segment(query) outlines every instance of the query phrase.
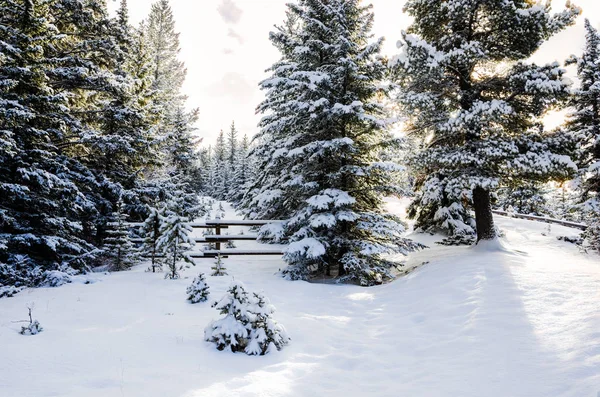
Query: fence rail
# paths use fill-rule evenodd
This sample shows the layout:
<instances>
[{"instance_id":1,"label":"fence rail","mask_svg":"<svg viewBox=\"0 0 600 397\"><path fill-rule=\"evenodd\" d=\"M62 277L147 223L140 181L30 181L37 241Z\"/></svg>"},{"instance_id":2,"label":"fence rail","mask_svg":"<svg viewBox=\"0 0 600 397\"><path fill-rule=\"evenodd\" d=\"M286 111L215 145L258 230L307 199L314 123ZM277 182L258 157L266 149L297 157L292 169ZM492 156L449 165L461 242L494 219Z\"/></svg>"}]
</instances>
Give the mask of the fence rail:
<instances>
[{"instance_id":1,"label":"fence rail","mask_svg":"<svg viewBox=\"0 0 600 397\"><path fill-rule=\"evenodd\" d=\"M225 235L221 234L221 229L227 229L231 226L244 226L248 227L257 226L263 226L268 224L285 222L282 220L225 220L218 219L214 220L207 220L204 222L192 222L187 224L194 229L214 229L216 234L207 235L193 240L197 243L215 243L215 249L206 250L201 252L193 252L187 255L193 258L214 258L218 256L226 257L230 256L253 255L282 255L284 250L278 249L251 250L237 249L221 249L221 243L225 243L231 241L254 241L258 240L258 235ZM144 223L127 223L127 227L134 228L142 227ZM132 243L142 243L144 238L131 238Z\"/></svg>"},{"instance_id":2,"label":"fence rail","mask_svg":"<svg viewBox=\"0 0 600 397\"><path fill-rule=\"evenodd\" d=\"M507 212L508 211L493 210L492 212L495 214L514 218L523 219L541 222L552 224L556 224L564 226L578 229L582 230L586 230L588 226L584 224L580 223L562 220L545 217Z\"/></svg>"}]
</instances>

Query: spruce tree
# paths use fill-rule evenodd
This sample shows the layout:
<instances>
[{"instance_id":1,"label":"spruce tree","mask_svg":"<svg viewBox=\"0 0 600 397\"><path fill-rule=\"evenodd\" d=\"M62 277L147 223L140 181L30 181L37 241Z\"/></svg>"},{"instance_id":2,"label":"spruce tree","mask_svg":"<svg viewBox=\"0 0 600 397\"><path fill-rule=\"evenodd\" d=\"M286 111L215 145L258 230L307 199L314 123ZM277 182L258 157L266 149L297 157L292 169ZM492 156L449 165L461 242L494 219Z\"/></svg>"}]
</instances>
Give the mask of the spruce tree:
<instances>
[{"instance_id":1,"label":"spruce tree","mask_svg":"<svg viewBox=\"0 0 600 397\"><path fill-rule=\"evenodd\" d=\"M233 281L224 297L213 305L224 317L210 323L205 330L205 340L214 343L218 350L228 350L232 352L244 352L249 355L262 355L279 350L289 343L290 339L284 327L272 318L275 308L263 294L257 293L248 294L240 281Z\"/></svg>"},{"instance_id":2,"label":"spruce tree","mask_svg":"<svg viewBox=\"0 0 600 397\"><path fill-rule=\"evenodd\" d=\"M207 301L210 293L209 291L209 287L206 283L205 277L203 273L200 273L199 276L195 277L191 285L187 287L186 292L188 296L187 300L191 303L194 304Z\"/></svg>"},{"instance_id":3,"label":"spruce tree","mask_svg":"<svg viewBox=\"0 0 600 397\"><path fill-rule=\"evenodd\" d=\"M143 236L143 243L140 252L147 257L150 257L151 263L151 268L153 273L162 267L159 248L158 245L158 241L161 236L161 225L163 220L158 209L151 207L148 209L149 214L143 224L142 230Z\"/></svg>"},{"instance_id":4,"label":"spruce tree","mask_svg":"<svg viewBox=\"0 0 600 397\"><path fill-rule=\"evenodd\" d=\"M377 99L381 92L380 83L386 69L379 51L383 40L370 41L373 15L371 6L362 6L358 0L334 0L326 2L315 0L305 0L289 5L287 22L271 35L271 40L281 53L282 59L270 68L271 77L260 84L268 97L257 109L264 114L255 154L260 160L258 177L255 185L257 192L245 203L257 216L290 218L285 225L285 235L291 242L284 257L289 266L284 273L292 279L307 278L326 274L363 285L374 285L392 277L392 269L398 264L385 258L384 254L408 252L417 246L401 236L405 228L398 218L384 213L382 197L399 192L390 182L390 173L398 169L395 165L378 161L378 153L382 148L394 146L397 142L389 134L383 108Z\"/></svg>"},{"instance_id":5,"label":"spruce tree","mask_svg":"<svg viewBox=\"0 0 600 397\"><path fill-rule=\"evenodd\" d=\"M273 351L280 350L289 343L290 339L284 327L272 318L275 308L265 296L261 293L253 293L251 299L251 305L248 310L252 313L252 318L249 324L249 341L245 349L246 354L251 355L264 355Z\"/></svg>"},{"instance_id":6,"label":"spruce tree","mask_svg":"<svg viewBox=\"0 0 600 397\"><path fill-rule=\"evenodd\" d=\"M400 43L402 52L391 62L400 85L399 100L407 119L406 132L421 139L424 149L415 157L412 165L418 174L417 185L420 191L413 205L412 213L417 219L417 226L428 229L444 222L458 224L459 231L471 228L468 211L473 207L478 241L495 239L496 235L491 208L491 193L506 179L528 181L568 178L575 168L573 163L563 155L543 131L541 119L545 112L566 98L569 84L564 78L564 71L557 63L540 66L525 62L546 40L572 23L581 10L568 4L563 12L551 16L549 4L543 6L527 0L513 0L501 2L494 0L408 0L404 9L414 20Z\"/></svg>"},{"instance_id":7,"label":"spruce tree","mask_svg":"<svg viewBox=\"0 0 600 397\"><path fill-rule=\"evenodd\" d=\"M104 255L109 260L109 269L112 271L120 271L129 269L136 264L139 260L137 253L130 240L129 235L129 228L126 222L127 216L123 211L123 204L120 200L116 206L116 210L112 215L111 220L108 224L107 236L104 241L103 249Z\"/></svg>"},{"instance_id":8,"label":"spruce tree","mask_svg":"<svg viewBox=\"0 0 600 397\"><path fill-rule=\"evenodd\" d=\"M52 13L57 5L57 1L3 1L0 10L0 145L0 257L0 285L32 286L44 281L44 273L66 265L82 270L88 269L88 259L95 249L86 239L81 220L95 211L94 204L84 192L79 180L80 175L87 184L94 185L95 179L81 163L62 149L69 136L80 132L76 127L78 122L69 111L71 97L56 86L56 69L63 60L54 58L55 49L61 47L65 38L53 23Z\"/></svg>"},{"instance_id":9,"label":"spruce tree","mask_svg":"<svg viewBox=\"0 0 600 397\"><path fill-rule=\"evenodd\" d=\"M186 75L186 70L183 63L177 59L180 51L179 42L179 33L176 32L174 16L168 0L160 0L152 4L150 13L145 24L146 31L145 35L150 53L153 63L153 81L152 85L153 89L159 92L164 105L170 107L173 111L182 106L185 97L180 94L180 90Z\"/></svg>"},{"instance_id":10,"label":"spruce tree","mask_svg":"<svg viewBox=\"0 0 600 397\"><path fill-rule=\"evenodd\" d=\"M179 278L179 270L184 263L195 265L193 261L186 253L195 245L194 239L190 236L193 230L188 224L190 218L184 215L187 213L185 195L182 191L173 191L166 204L165 215L162 221L160 231L160 237L157 243L159 249L165 258L165 263L168 267L168 272L164 278L176 279Z\"/></svg>"},{"instance_id":11,"label":"spruce tree","mask_svg":"<svg viewBox=\"0 0 600 397\"><path fill-rule=\"evenodd\" d=\"M217 256L213 265L211 268L212 271L211 276L223 276L228 275L227 270L224 265L222 259L221 254L217 255Z\"/></svg>"},{"instance_id":12,"label":"spruce tree","mask_svg":"<svg viewBox=\"0 0 600 397\"><path fill-rule=\"evenodd\" d=\"M249 298L243 284L238 281L234 281L230 286L227 292L219 301L211 305L226 317L212 322L205 328L205 340L215 344L218 350L223 350L227 349L232 352L244 351L248 343L248 338L249 332L247 327L251 320L250 315L247 311L249 303Z\"/></svg>"},{"instance_id":13,"label":"spruce tree","mask_svg":"<svg viewBox=\"0 0 600 397\"><path fill-rule=\"evenodd\" d=\"M228 199L234 206L238 207L249 188L254 176L253 160L250 156L250 144L247 135L244 135L239 145L236 156L234 170L231 183L233 187L230 191Z\"/></svg>"},{"instance_id":14,"label":"spruce tree","mask_svg":"<svg viewBox=\"0 0 600 397\"><path fill-rule=\"evenodd\" d=\"M587 19L585 23L586 35L586 43L583 55L578 58L573 56L566 64L576 64L580 87L574 91L571 103L574 111L569 117L566 127L571 134L576 147L574 156L579 167L578 184L580 188L580 204L589 227L584 236L590 249L600 251L600 111L600 35Z\"/></svg>"},{"instance_id":15,"label":"spruce tree","mask_svg":"<svg viewBox=\"0 0 600 397\"><path fill-rule=\"evenodd\" d=\"M213 182L212 189L212 197L220 201L226 199L230 180L230 175L228 165L227 143L224 132L221 130L217 138L212 157Z\"/></svg>"}]
</instances>

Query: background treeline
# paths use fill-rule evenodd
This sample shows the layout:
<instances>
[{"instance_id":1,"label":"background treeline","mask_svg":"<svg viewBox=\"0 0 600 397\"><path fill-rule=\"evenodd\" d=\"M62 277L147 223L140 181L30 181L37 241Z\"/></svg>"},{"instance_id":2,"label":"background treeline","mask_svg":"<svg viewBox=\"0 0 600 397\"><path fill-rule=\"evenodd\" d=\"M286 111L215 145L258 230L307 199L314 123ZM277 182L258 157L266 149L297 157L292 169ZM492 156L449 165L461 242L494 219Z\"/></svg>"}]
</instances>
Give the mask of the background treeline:
<instances>
[{"instance_id":1,"label":"background treeline","mask_svg":"<svg viewBox=\"0 0 600 397\"><path fill-rule=\"evenodd\" d=\"M199 150L199 158L198 183L203 194L218 200L226 200L238 207L244 195L251 185L256 176L256 163L254 157L250 156L250 141L245 133L242 137L233 121L227 133L220 131L215 144Z\"/></svg>"},{"instance_id":2,"label":"background treeline","mask_svg":"<svg viewBox=\"0 0 600 397\"><path fill-rule=\"evenodd\" d=\"M129 25L126 0L122 1L116 17L109 16L105 2L101 0L1 0L0 5L0 286L27 286L48 283L54 270L69 273L86 270L95 265L120 266L122 252L113 248L119 244L123 220L138 221L146 219L151 208L176 199L187 199L186 215L193 216L201 211L197 201L198 177L196 143L192 134L197 112L186 110L185 99L180 90L187 71L178 58L179 44L172 13L167 0L161 0L153 5L149 16L137 28Z\"/></svg>"}]
</instances>

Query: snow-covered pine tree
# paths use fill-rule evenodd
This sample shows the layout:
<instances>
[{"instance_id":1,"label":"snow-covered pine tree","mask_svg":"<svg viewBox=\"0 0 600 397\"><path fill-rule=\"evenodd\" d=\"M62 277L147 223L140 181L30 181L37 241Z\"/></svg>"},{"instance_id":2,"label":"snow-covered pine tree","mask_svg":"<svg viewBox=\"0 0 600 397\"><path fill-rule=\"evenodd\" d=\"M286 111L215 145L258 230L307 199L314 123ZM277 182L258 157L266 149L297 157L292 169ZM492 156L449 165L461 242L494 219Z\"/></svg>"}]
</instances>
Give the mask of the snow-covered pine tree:
<instances>
[{"instance_id":1,"label":"snow-covered pine tree","mask_svg":"<svg viewBox=\"0 0 600 397\"><path fill-rule=\"evenodd\" d=\"M187 72L183 63L177 59L180 51L179 36L175 29L175 22L172 10L168 0L159 0L152 4L150 13L145 24L147 43L153 63L153 81L152 85L153 89L160 93L160 100L167 107L173 110L173 111L183 106L185 98L180 92L183 83Z\"/></svg>"},{"instance_id":2,"label":"snow-covered pine tree","mask_svg":"<svg viewBox=\"0 0 600 397\"><path fill-rule=\"evenodd\" d=\"M525 182L519 181L518 185L513 185L503 186L498 189L498 199L496 203L497 207L503 210L524 214L539 216L549 216L551 211L546 200L546 195L548 191L543 184L532 182Z\"/></svg>"},{"instance_id":3,"label":"snow-covered pine tree","mask_svg":"<svg viewBox=\"0 0 600 397\"><path fill-rule=\"evenodd\" d=\"M272 318L275 308L265 296L261 293L253 293L250 299L251 306L247 310L252 314L250 323L248 324L249 334L249 341L244 351L249 355L263 355L276 350L280 350L289 343L290 339L284 327Z\"/></svg>"},{"instance_id":4,"label":"snow-covered pine tree","mask_svg":"<svg viewBox=\"0 0 600 397\"><path fill-rule=\"evenodd\" d=\"M171 193L165 207L165 212L160 229L160 237L158 240L158 247L165 258L165 263L168 267L168 272L164 278L176 279L180 277L178 271L184 262L195 266L193 260L186 254L195 244L194 239L190 236L193 230L188 224L190 218L184 215L187 213L185 195L183 191L175 191Z\"/></svg>"},{"instance_id":5,"label":"snow-covered pine tree","mask_svg":"<svg viewBox=\"0 0 600 397\"><path fill-rule=\"evenodd\" d=\"M576 64L580 87L574 91L571 105L575 110L569 117L566 128L571 134L576 145L575 158L580 170L578 177L581 196L580 200L582 209L589 227L584 236L590 249L600 251L600 35L587 19L585 23L586 35L586 43L583 55L579 57L572 57L566 64Z\"/></svg>"},{"instance_id":6,"label":"snow-covered pine tree","mask_svg":"<svg viewBox=\"0 0 600 397\"><path fill-rule=\"evenodd\" d=\"M191 285L187 287L186 292L188 296L187 300L194 304L207 301L210 293L209 291L209 287L206 283L204 273L200 273L197 277L194 278Z\"/></svg>"},{"instance_id":7,"label":"snow-covered pine tree","mask_svg":"<svg viewBox=\"0 0 600 397\"><path fill-rule=\"evenodd\" d=\"M109 61L106 66L111 70L113 79L103 90L99 108L92 108L99 116L97 121L101 131L92 138L90 143L94 151L90 167L112 181L119 184L129 192L129 201L133 200L140 182L140 177L150 167L159 166L158 143L155 135L156 111L151 99L154 93L149 91L148 78L148 64L140 63L148 61L147 55L128 23L127 2L123 0L117 14L117 18L106 22L109 33L102 31L96 32L96 36L104 34L111 40L106 44ZM89 104L83 103L81 111L85 112Z\"/></svg>"},{"instance_id":8,"label":"snow-covered pine tree","mask_svg":"<svg viewBox=\"0 0 600 397\"><path fill-rule=\"evenodd\" d=\"M217 255L217 256L213 265L211 268L212 271L211 276L224 276L228 274L226 269L223 263L221 255Z\"/></svg>"},{"instance_id":9,"label":"snow-covered pine tree","mask_svg":"<svg viewBox=\"0 0 600 397\"><path fill-rule=\"evenodd\" d=\"M272 76L261 83L267 98L257 109L264 114L254 156L261 157L255 192L245 204L255 216L271 218L282 216L289 219L285 226L285 233L291 242L284 257L289 266L284 273L292 279L305 278L326 274L365 285L377 284L392 277L391 270L398 264L383 257L387 253L406 253L418 246L402 237L404 227L399 219L384 213L382 197L399 192L391 183L390 173L399 170L394 164L379 162L378 155L381 148L394 146L397 142L389 133L383 108L377 99L386 68L379 54L382 40L370 41L373 15L371 6L362 6L358 0L303 0L295 4L288 4L288 21L271 36L272 43L281 51L282 59L270 68Z\"/></svg>"},{"instance_id":10,"label":"snow-covered pine tree","mask_svg":"<svg viewBox=\"0 0 600 397\"><path fill-rule=\"evenodd\" d=\"M568 85L558 64L540 66L525 62L545 40L572 23L581 10L569 4L563 12L551 16L549 3L545 6L526 0L497 1L493 0L408 0L404 10L415 19L400 43L402 52L391 62L401 86L399 100L407 117L406 132L422 139L426 148L414 159L413 167L419 172L418 185L422 192L429 189L431 194L420 194L413 205L413 213L417 219L417 225L426 228L448 222L461 223L460 230L469 229L468 208L474 207L478 241L496 238L491 206L491 194L503 179L544 181L550 178L567 178L576 168L566 156L558 155L543 133L541 117L568 94Z\"/></svg>"},{"instance_id":11,"label":"snow-covered pine tree","mask_svg":"<svg viewBox=\"0 0 600 397\"><path fill-rule=\"evenodd\" d=\"M228 164L227 144L224 132L221 130L217 138L212 158L212 166L211 166L213 174L212 196L218 200L225 200L227 197L228 190L231 180Z\"/></svg>"},{"instance_id":12,"label":"snow-covered pine tree","mask_svg":"<svg viewBox=\"0 0 600 397\"><path fill-rule=\"evenodd\" d=\"M227 292L219 301L214 303L212 307L216 308L225 317L210 323L205 329L205 340L215 344L218 350L223 350L227 349L232 352L244 351L248 343L249 332L247 327L251 320L250 315L248 312L249 298L243 284L238 281L234 281L230 286Z\"/></svg>"},{"instance_id":13,"label":"snow-covered pine tree","mask_svg":"<svg viewBox=\"0 0 600 397\"><path fill-rule=\"evenodd\" d=\"M121 271L129 269L139 261L138 251L134 248L129 237L129 228L126 223L128 215L123 212L123 204L120 199L116 205L107 229L103 247L103 256L107 258L109 262L109 270L114 271Z\"/></svg>"},{"instance_id":14,"label":"snow-covered pine tree","mask_svg":"<svg viewBox=\"0 0 600 397\"><path fill-rule=\"evenodd\" d=\"M234 122L233 120L227 135L227 149L228 165L232 174L235 170L236 162L238 154L239 146L238 137L237 139L238 133Z\"/></svg>"},{"instance_id":15,"label":"snow-covered pine tree","mask_svg":"<svg viewBox=\"0 0 600 397\"><path fill-rule=\"evenodd\" d=\"M161 231L162 217L158 209L154 207L150 207L148 210L149 215L145 220L142 227L143 239L143 243L139 250L141 254L151 259L151 267L153 274L157 269L161 269L162 265L162 261L159 249L158 248L158 241L161 235Z\"/></svg>"},{"instance_id":16,"label":"snow-covered pine tree","mask_svg":"<svg viewBox=\"0 0 600 397\"><path fill-rule=\"evenodd\" d=\"M237 153L232 181L232 186L234 187L230 192L228 199L235 207L239 206L253 179L254 174L253 159L249 156L250 144L247 135L244 135L239 145Z\"/></svg>"},{"instance_id":17,"label":"snow-covered pine tree","mask_svg":"<svg viewBox=\"0 0 600 397\"><path fill-rule=\"evenodd\" d=\"M0 286L34 286L44 281L46 271L55 270L66 264L81 271L87 268L86 259L95 249L87 240L81 221L83 217L94 213L94 205L80 187L77 177L83 175L88 186L94 184L94 178L85 167L62 149L71 134L78 136L78 130L74 128L78 123L69 112L71 96L57 88L55 74L57 60L53 58L56 49L61 47L65 39L53 22L52 13L57 6L56 1L6 1L2 3L0 15L0 239Z\"/></svg>"},{"instance_id":18,"label":"snow-covered pine tree","mask_svg":"<svg viewBox=\"0 0 600 397\"><path fill-rule=\"evenodd\" d=\"M194 137L192 133L196 129L192 126L198 118L198 111L194 110L190 112L186 112L184 108L177 108L174 113L171 132L169 133L165 143L168 155L168 163L171 167L170 173L180 175L181 181L186 183L186 189L188 193L198 193L200 189L199 180L198 176L199 172L198 154L196 148L201 140Z\"/></svg>"}]
</instances>

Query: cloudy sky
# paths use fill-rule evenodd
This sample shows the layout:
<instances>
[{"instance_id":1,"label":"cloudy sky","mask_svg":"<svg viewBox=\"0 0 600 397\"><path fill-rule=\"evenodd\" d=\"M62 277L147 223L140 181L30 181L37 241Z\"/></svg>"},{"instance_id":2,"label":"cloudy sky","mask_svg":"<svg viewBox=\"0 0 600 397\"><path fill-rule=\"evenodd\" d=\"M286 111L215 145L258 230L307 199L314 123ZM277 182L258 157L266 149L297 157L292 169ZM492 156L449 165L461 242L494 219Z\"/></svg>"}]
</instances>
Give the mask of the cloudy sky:
<instances>
[{"instance_id":1,"label":"cloudy sky","mask_svg":"<svg viewBox=\"0 0 600 397\"><path fill-rule=\"evenodd\" d=\"M278 59L278 52L271 46L268 36L274 25L284 21L286 0L171 0L181 44L181 59L185 62L188 72L184 88L190 108L200 108L200 119L197 125L199 135L203 137L205 143L212 143L221 129L227 129L233 119L241 133L251 135L256 134L259 116L255 115L255 107L263 98L258 86L259 81L266 77L264 70ZM572 53L579 53L583 45L583 18L588 17L595 26L600 27L600 0L574 0L573 2L583 8L583 15L575 26L560 34L544 45L534 59L538 63L563 60ZM375 35L386 37L385 53L392 55L396 50L395 44L400 36L400 32L408 26L409 20L402 12L404 0L372 0L376 17L374 31ZM151 2L147 0L128 0L132 23L137 23L147 16ZM556 10L564 6L565 0L553 0L552 5ZM118 2L109 2L112 9L116 8Z\"/></svg>"}]
</instances>

